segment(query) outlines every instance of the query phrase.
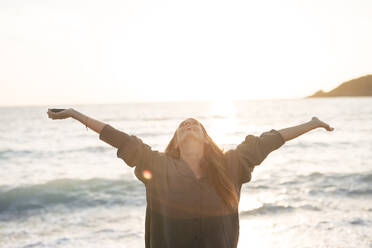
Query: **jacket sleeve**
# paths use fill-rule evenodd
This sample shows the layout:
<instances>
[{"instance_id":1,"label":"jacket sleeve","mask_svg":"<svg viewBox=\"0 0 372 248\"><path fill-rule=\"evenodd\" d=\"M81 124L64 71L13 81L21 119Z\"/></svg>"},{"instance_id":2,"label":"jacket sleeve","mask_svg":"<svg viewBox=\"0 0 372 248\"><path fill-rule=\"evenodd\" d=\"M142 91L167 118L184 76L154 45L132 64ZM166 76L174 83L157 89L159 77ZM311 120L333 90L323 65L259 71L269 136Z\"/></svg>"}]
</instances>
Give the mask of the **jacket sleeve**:
<instances>
[{"instance_id":1,"label":"jacket sleeve","mask_svg":"<svg viewBox=\"0 0 372 248\"><path fill-rule=\"evenodd\" d=\"M259 136L251 135L246 135L245 140L236 147L235 152L237 156L237 161L238 169L240 176L241 183L245 183L251 181L251 174L255 166L261 164L268 154L282 146L285 142L284 138L281 135L277 130L271 129L270 131L264 132Z\"/></svg>"},{"instance_id":2,"label":"jacket sleeve","mask_svg":"<svg viewBox=\"0 0 372 248\"><path fill-rule=\"evenodd\" d=\"M122 159L127 165L131 167L135 167L134 173L137 178L145 184L150 182L155 179L158 179L164 175L166 168L166 158L165 154L155 150L152 150L150 146L142 142L142 140L137 137L133 135L128 135L128 134L117 129L108 124L100 131L99 139L109 144L117 149L117 157Z\"/></svg>"}]
</instances>

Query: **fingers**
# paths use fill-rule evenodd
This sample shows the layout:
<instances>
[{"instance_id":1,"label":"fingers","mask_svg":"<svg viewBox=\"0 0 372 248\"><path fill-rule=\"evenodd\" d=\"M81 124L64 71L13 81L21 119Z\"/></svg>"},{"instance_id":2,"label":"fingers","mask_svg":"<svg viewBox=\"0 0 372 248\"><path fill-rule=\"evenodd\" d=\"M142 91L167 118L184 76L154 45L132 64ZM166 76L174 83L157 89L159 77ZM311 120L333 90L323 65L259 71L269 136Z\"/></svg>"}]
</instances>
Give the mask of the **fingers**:
<instances>
[{"instance_id":1,"label":"fingers","mask_svg":"<svg viewBox=\"0 0 372 248\"><path fill-rule=\"evenodd\" d=\"M48 118L54 119L51 113L49 112L47 112L48 116Z\"/></svg>"},{"instance_id":2,"label":"fingers","mask_svg":"<svg viewBox=\"0 0 372 248\"><path fill-rule=\"evenodd\" d=\"M61 119L65 119L69 117L68 113L66 109L60 110L56 112L52 111L52 109L48 109L47 113L49 118L54 119L52 120Z\"/></svg>"},{"instance_id":3,"label":"fingers","mask_svg":"<svg viewBox=\"0 0 372 248\"><path fill-rule=\"evenodd\" d=\"M325 130L332 131L335 129L332 127L330 127L327 123L325 127L327 129Z\"/></svg>"},{"instance_id":4,"label":"fingers","mask_svg":"<svg viewBox=\"0 0 372 248\"><path fill-rule=\"evenodd\" d=\"M55 119L59 119L55 116L55 112L54 114L48 107L47 115L48 113L48 117L54 120Z\"/></svg>"},{"instance_id":5,"label":"fingers","mask_svg":"<svg viewBox=\"0 0 372 248\"><path fill-rule=\"evenodd\" d=\"M328 124L320 120L318 120L320 119L314 116L313 118L312 116L312 121L317 121L315 122L319 123L319 126L324 128L328 131L332 131L335 129Z\"/></svg>"}]
</instances>

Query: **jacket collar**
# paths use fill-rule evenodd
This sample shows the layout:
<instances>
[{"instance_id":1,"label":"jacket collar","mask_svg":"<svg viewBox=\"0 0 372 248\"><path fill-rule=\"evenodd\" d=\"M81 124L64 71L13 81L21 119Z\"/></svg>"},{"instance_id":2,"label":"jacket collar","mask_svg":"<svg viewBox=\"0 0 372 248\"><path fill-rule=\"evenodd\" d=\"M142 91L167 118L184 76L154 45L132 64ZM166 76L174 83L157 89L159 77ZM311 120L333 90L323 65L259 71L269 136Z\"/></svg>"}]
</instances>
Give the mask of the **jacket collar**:
<instances>
[{"instance_id":1,"label":"jacket collar","mask_svg":"<svg viewBox=\"0 0 372 248\"><path fill-rule=\"evenodd\" d=\"M203 180L207 178L207 176L206 174L204 175L199 179L197 179L194 173L187 163L187 162L180 158L181 159L176 159L177 163L178 161L178 171L183 175L191 178L198 181L199 180ZM203 166L203 167L207 165L207 162L204 157L201 160L201 166Z\"/></svg>"}]
</instances>

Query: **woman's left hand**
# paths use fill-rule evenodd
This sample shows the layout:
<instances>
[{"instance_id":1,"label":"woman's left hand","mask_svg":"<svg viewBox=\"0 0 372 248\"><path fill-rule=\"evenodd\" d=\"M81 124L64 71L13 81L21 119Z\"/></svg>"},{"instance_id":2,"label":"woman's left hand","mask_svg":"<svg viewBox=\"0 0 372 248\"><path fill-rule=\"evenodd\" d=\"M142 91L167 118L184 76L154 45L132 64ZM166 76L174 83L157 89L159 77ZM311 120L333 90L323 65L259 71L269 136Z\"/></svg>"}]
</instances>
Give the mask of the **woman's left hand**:
<instances>
[{"instance_id":1,"label":"woman's left hand","mask_svg":"<svg viewBox=\"0 0 372 248\"><path fill-rule=\"evenodd\" d=\"M330 125L320 120L316 117L312 117L312 118L311 122L314 123L315 123L316 127L322 127L328 131L332 131L335 129L332 127L330 127Z\"/></svg>"},{"instance_id":2,"label":"woman's left hand","mask_svg":"<svg viewBox=\"0 0 372 248\"><path fill-rule=\"evenodd\" d=\"M47 115L48 113L48 117L54 120L59 119L65 119L71 117L72 117L72 113L73 109L72 108L66 109L62 111L56 112L50 111L52 110L48 108Z\"/></svg>"}]
</instances>

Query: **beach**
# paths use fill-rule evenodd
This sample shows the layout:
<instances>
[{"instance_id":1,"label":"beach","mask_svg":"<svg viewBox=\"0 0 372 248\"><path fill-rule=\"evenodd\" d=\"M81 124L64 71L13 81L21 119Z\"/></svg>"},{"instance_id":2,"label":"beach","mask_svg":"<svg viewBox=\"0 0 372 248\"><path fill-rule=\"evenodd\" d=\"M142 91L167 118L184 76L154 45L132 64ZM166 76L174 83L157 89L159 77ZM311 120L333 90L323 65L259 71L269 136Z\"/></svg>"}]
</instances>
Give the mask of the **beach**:
<instances>
[{"instance_id":1,"label":"beach","mask_svg":"<svg viewBox=\"0 0 372 248\"><path fill-rule=\"evenodd\" d=\"M49 120L46 113L48 108L62 108L71 107L93 118L107 123L120 130L140 138L154 150L163 151L172 137L179 123L190 116L199 120L213 140L224 150L234 149L249 134L258 135L272 129L281 129L309 121L314 115L328 123L336 129L331 133L319 128L287 142L277 150L273 151L253 172L251 182L243 184L239 203L240 223L239 247L351 247L372 248L372 97L338 97L334 98L232 101L202 102L136 103L90 105L0 107L0 221L0 247L14 248L47 247L144 247L146 197L145 186L133 175L133 169L116 157L116 149L98 139L98 134L73 119L61 120Z\"/></svg>"}]
</instances>

